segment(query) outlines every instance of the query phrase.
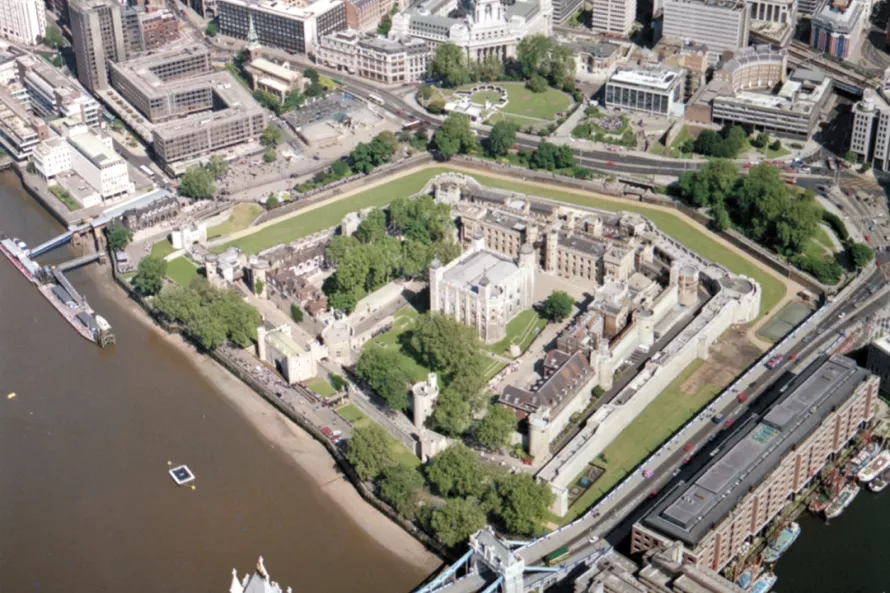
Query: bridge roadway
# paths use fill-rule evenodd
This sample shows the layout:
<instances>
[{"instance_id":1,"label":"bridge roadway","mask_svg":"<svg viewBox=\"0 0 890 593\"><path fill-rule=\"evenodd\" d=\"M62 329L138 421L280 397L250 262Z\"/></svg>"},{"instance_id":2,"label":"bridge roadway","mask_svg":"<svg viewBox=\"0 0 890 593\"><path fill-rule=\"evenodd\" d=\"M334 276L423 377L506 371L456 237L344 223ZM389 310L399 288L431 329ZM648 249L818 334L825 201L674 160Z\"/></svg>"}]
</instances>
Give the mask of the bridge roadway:
<instances>
[{"instance_id":1,"label":"bridge roadway","mask_svg":"<svg viewBox=\"0 0 890 593\"><path fill-rule=\"evenodd\" d=\"M761 407L771 403L771 398L763 398L764 403L759 403L763 394L770 392L776 380L789 374L792 369L803 367L813 355L836 339L840 331L884 306L886 289L885 278L878 269L860 278L858 284L825 308L807 329L795 332L767 354L708 407L699 420L694 420L672 439L674 445L648 459L644 468L655 472L656 478L645 480L640 469L618 487L624 491L615 490L583 517L566 527L518 551L528 565L540 562L544 556L563 546L580 553L589 546L588 539L591 535L603 535L615 546L628 535L633 524L643 516L659 499L651 494L677 486L680 480L687 480L707 462L712 451ZM766 369L763 361L781 352L787 358L794 353L797 361L785 364L785 372L780 377ZM710 417L719 412L736 421L731 432L709 421ZM697 451L687 465L682 463L690 454L684 451L685 443L693 443ZM737 402L736 395L743 391L750 397L747 406ZM675 469L681 470L677 476L671 476ZM870 291L876 291L875 296L870 298Z\"/></svg>"},{"instance_id":2,"label":"bridge roadway","mask_svg":"<svg viewBox=\"0 0 890 593\"><path fill-rule=\"evenodd\" d=\"M56 280L69 294L75 301L79 307L85 305L85 300L67 279L64 272L68 271L100 259L104 254L101 252L97 252L88 254L60 264L54 268L53 273Z\"/></svg>"}]
</instances>

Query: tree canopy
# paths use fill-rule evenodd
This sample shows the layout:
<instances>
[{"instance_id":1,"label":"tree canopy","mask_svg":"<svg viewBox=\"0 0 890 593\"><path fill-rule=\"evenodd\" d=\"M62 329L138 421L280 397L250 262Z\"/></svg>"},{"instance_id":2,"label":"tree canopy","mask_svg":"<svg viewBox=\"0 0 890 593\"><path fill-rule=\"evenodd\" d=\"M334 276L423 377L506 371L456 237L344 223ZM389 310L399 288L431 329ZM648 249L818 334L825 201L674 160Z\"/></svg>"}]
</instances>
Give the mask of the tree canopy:
<instances>
[{"instance_id":1,"label":"tree canopy","mask_svg":"<svg viewBox=\"0 0 890 593\"><path fill-rule=\"evenodd\" d=\"M352 438L348 441L346 455L347 459L354 468L361 479L366 481L375 479L386 468L395 464L389 445L389 438L384 429L375 423L371 423L366 426L354 428Z\"/></svg>"},{"instance_id":2,"label":"tree canopy","mask_svg":"<svg viewBox=\"0 0 890 593\"><path fill-rule=\"evenodd\" d=\"M420 493L424 485L424 478L416 469L397 464L384 468L378 481L378 486L381 497L388 502L403 516L412 519L418 502Z\"/></svg>"},{"instance_id":3,"label":"tree canopy","mask_svg":"<svg viewBox=\"0 0 890 593\"><path fill-rule=\"evenodd\" d=\"M569 145L558 145L545 141L540 143L529 159L529 166L533 169L545 169L551 171L559 169L572 168L575 164L575 156L573 151Z\"/></svg>"},{"instance_id":4,"label":"tree canopy","mask_svg":"<svg viewBox=\"0 0 890 593\"><path fill-rule=\"evenodd\" d=\"M402 369L400 365L400 356L398 352L371 345L364 348L356 366L356 374L367 382L386 402L390 408L402 411L408 409L408 384L409 378Z\"/></svg>"},{"instance_id":5,"label":"tree canopy","mask_svg":"<svg viewBox=\"0 0 890 593\"><path fill-rule=\"evenodd\" d=\"M480 371L483 364L480 341L477 328L464 325L449 315L437 312L430 312L419 318L411 334L411 345L419 360L424 366L450 377L459 374L466 374Z\"/></svg>"},{"instance_id":6,"label":"tree canopy","mask_svg":"<svg viewBox=\"0 0 890 593\"><path fill-rule=\"evenodd\" d=\"M482 446L494 451L501 450L509 444L511 435L517 430L517 419L512 410L502 405L493 405L488 408L486 415L476 425L474 429L474 438Z\"/></svg>"},{"instance_id":7,"label":"tree canopy","mask_svg":"<svg viewBox=\"0 0 890 593\"><path fill-rule=\"evenodd\" d=\"M866 244L862 243L854 243L849 246L850 255L856 268L861 269L868 265L873 260L875 256L873 249Z\"/></svg>"},{"instance_id":8,"label":"tree canopy","mask_svg":"<svg viewBox=\"0 0 890 593\"><path fill-rule=\"evenodd\" d=\"M48 24L46 27L43 39L43 44L50 48L59 49L66 45L66 41L59 27L53 24Z\"/></svg>"},{"instance_id":9,"label":"tree canopy","mask_svg":"<svg viewBox=\"0 0 890 593\"><path fill-rule=\"evenodd\" d=\"M548 485L536 482L532 476L525 474L508 474L497 481L497 493L500 500L499 514L506 528L510 533L522 535L533 535L541 523L545 518L554 496Z\"/></svg>"},{"instance_id":10,"label":"tree canopy","mask_svg":"<svg viewBox=\"0 0 890 593\"><path fill-rule=\"evenodd\" d=\"M274 125L270 125L266 127L261 136L260 141L264 146L270 147L274 147L281 143L282 137L282 133L280 128Z\"/></svg>"},{"instance_id":11,"label":"tree canopy","mask_svg":"<svg viewBox=\"0 0 890 593\"><path fill-rule=\"evenodd\" d=\"M575 302L574 298L564 291L554 291L549 296L544 303L543 310L543 315L552 321L561 321L571 316Z\"/></svg>"},{"instance_id":12,"label":"tree canopy","mask_svg":"<svg viewBox=\"0 0 890 593\"><path fill-rule=\"evenodd\" d=\"M169 286L160 292L155 299L155 305L159 311L169 319L184 325L190 335L206 350L212 350L220 346L228 339L242 348L250 345L256 341L256 330L262 322L260 314L233 290L214 287L204 277L195 277L188 287L177 285Z\"/></svg>"},{"instance_id":13,"label":"tree canopy","mask_svg":"<svg viewBox=\"0 0 890 593\"><path fill-rule=\"evenodd\" d=\"M370 143L359 143L349 157L350 166L355 172L367 174L377 167L382 165L390 161L398 145L394 135L390 132L382 132L375 137Z\"/></svg>"},{"instance_id":14,"label":"tree canopy","mask_svg":"<svg viewBox=\"0 0 890 593\"><path fill-rule=\"evenodd\" d=\"M464 499L449 499L443 505L432 512L430 523L431 527L442 542L449 547L453 547L465 541L473 534L484 528L486 520L484 511L475 503Z\"/></svg>"},{"instance_id":15,"label":"tree canopy","mask_svg":"<svg viewBox=\"0 0 890 593\"><path fill-rule=\"evenodd\" d=\"M115 222L108 228L108 243L112 250L118 251L126 248L132 240L133 234L131 230L123 224Z\"/></svg>"},{"instance_id":16,"label":"tree canopy","mask_svg":"<svg viewBox=\"0 0 890 593\"><path fill-rule=\"evenodd\" d=\"M439 494L446 497L480 497L487 486L487 476L484 468L475 453L464 445L457 443L435 456L427 468L427 476L430 482Z\"/></svg>"},{"instance_id":17,"label":"tree canopy","mask_svg":"<svg viewBox=\"0 0 890 593\"><path fill-rule=\"evenodd\" d=\"M470 82L470 74L465 53L459 46L451 42L439 44L436 48L435 54L429 64L429 73L432 78L440 81L443 86L450 87L456 87Z\"/></svg>"},{"instance_id":18,"label":"tree canopy","mask_svg":"<svg viewBox=\"0 0 890 593\"><path fill-rule=\"evenodd\" d=\"M477 145L476 138L471 129L469 117L461 113L450 113L433 138L433 144L445 159L448 159L456 154L466 154L472 151Z\"/></svg>"},{"instance_id":19,"label":"tree canopy","mask_svg":"<svg viewBox=\"0 0 890 593\"><path fill-rule=\"evenodd\" d=\"M518 126L513 122L504 120L495 123L486 141L486 149L489 155L493 157L500 157L506 155L511 148L515 145L517 137Z\"/></svg>"},{"instance_id":20,"label":"tree canopy","mask_svg":"<svg viewBox=\"0 0 890 593\"><path fill-rule=\"evenodd\" d=\"M205 167L196 165L188 168L182 178L179 188L179 192L182 196L198 199L210 199L216 194L216 187L214 181L214 174Z\"/></svg>"},{"instance_id":21,"label":"tree canopy","mask_svg":"<svg viewBox=\"0 0 890 593\"><path fill-rule=\"evenodd\" d=\"M141 260L138 265L137 272L133 278L132 282L143 295L150 296L157 294L163 286L163 279L167 271L167 263L165 259L148 257Z\"/></svg>"}]
</instances>

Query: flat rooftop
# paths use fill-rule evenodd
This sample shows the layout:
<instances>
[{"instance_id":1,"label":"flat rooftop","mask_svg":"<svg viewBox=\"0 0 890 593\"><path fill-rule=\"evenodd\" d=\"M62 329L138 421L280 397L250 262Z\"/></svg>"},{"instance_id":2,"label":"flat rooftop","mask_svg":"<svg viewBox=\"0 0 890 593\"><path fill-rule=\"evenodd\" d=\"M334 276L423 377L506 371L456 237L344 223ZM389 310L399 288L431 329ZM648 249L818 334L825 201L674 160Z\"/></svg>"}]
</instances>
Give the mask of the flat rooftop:
<instances>
[{"instance_id":1,"label":"flat rooftop","mask_svg":"<svg viewBox=\"0 0 890 593\"><path fill-rule=\"evenodd\" d=\"M517 271L518 267L514 262L487 251L477 251L464 260L445 272L444 280L451 284L462 287L466 290L478 293L480 283L484 278L493 286L498 286Z\"/></svg>"},{"instance_id":2,"label":"flat rooftop","mask_svg":"<svg viewBox=\"0 0 890 593\"><path fill-rule=\"evenodd\" d=\"M69 143L73 146L96 166L100 168L111 164L124 162L124 159L114 151L108 148L101 140L98 134L91 130L87 132L69 137Z\"/></svg>"},{"instance_id":3,"label":"flat rooftop","mask_svg":"<svg viewBox=\"0 0 890 593\"><path fill-rule=\"evenodd\" d=\"M343 3L342 0L322 0L309 4L303 4L299 5L282 1L268 0L253 1L249 0L219 0L222 2L276 15L301 20L324 14L333 8Z\"/></svg>"},{"instance_id":4,"label":"flat rooftop","mask_svg":"<svg viewBox=\"0 0 890 593\"><path fill-rule=\"evenodd\" d=\"M671 88L681 77L681 71L668 68L638 68L636 69L619 69L609 80L610 83L618 83L658 89L665 91Z\"/></svg>"},{"instance_id":5,"label":"flat rooftop","mask_svg":"<svg viewBox=\"0 0 890 593\"><path fill-rule=\"evenodd\" d=\"M848 357L820 357L798 375L760 421L740 430L714 458L689 482L673 491L642 519L644 525L692 547L696 546L706 534L732 511L744 497L766 479L787 455L819 427L828 415L850 398L870 374Z\"/></svg>"},{"instance_id":6,"label":"flat rooftop","mask_svg":"<svg viewBox=\"0 0 890 593\"><path fill-rule=\"evenodd\" d=\"M293 337L281 331L274 331L267 334L266 339L280 352L286 356L296 356L303 354L304 350L300 346L293 338Z\"/></svg>"}]
</instances>

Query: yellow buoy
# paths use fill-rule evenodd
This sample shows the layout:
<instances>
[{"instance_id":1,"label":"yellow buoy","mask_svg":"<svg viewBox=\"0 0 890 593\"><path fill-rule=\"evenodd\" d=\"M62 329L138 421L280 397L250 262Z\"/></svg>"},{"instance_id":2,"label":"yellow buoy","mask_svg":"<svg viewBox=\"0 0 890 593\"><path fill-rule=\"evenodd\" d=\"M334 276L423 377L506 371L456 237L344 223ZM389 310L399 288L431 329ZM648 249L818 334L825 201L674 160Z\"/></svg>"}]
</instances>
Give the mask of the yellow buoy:
<instances>
[{"instance_id":1,"label":"yellow buoy","mask_svg":"<svg viewBox=\"0 0 890 593\"><path fill-rule=\"evenodd\" d=\"M191 487L191 491L192 489L193 491L197 489L196 488L195 485L192 485Z\"/></svg>"},{"instance_id":2,"label":"yellow buoy","mask_svg":"<svg viewBox=\"0 0 890 593\"><path fill-rule=\"evenodd\" d=\"M168 460L168 462L167 460L168 466L172 466L172 462Z\"/></svg>"},{"instance_id":3,"label":"yellow buoy","mask_svg":"<svg viewBox=\"0 0 890 593\"><path fill-rule=\"evenodd\" d=\"M10 392L7 397L8 399L12 399L16 397L16 393L14 392Z\"/></svg>"}]
</instances>

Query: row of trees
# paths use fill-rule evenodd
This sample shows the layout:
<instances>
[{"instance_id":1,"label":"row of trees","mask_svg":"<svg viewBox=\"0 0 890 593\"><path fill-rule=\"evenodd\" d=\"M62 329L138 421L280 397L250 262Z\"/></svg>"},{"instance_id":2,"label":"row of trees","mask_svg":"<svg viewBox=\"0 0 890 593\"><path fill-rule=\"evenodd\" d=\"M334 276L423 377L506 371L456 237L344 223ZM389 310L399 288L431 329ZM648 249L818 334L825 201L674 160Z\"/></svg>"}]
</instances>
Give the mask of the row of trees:
<instances>
[{"instance_id":1,"label":"row of trees","mask_svg":"<svg viewBox=\"0 0 890 593\"><path fill-rule=\"evenodd\" d=\"M728 126L717 132L710 130L702 131L696 139L688 139L680 148L682 152L700 154L706 156L731 159L736 158L741 150L745 147L748 140L748 132L740 126Z\"/></svg>"},{"instance_id":2,"label":"row of trees","mask_svg":"<svg viewBox=\"0 0 890 593\"><path fill-rule=\"evenodd\" d=\"M553 497L548 486L538 483L528 474L513 475L482 463L474 453L459 443L439 454L423 471L396 463L391 450L389 437L382 428L375 424L355 430L347 448L347 457L362 479L375 482L381 497L388 502L405 518L419 521L449 547L459 545L491 521L504 531L519 535L531 535L539 532ZM430 498L431 493L445 500L437 506L421 504Z\"/></svg>"},{"instance_id":3,"label":"row of trees","mask_svg":"<svg viewBox=\"0 0 890 593\"><path fill-rule=\"evenodd\" d=\"M217 192L216 181L223 178L228 171L229 165L223 157L214 154L204 165L196 165L188 168L182 178L179 188L179 193L184 196L196 199L212 199ZM280 138L280 131L277 127L269 126L277 130Z\"/></svg>"},{"instance_id":4,"label":"row of trees","mask_svg":"<svg viewBox=\"0 0 890 593\"><path fill-rule=\"evenodd\" d=\"M214 287L204 277L195 277L187 288L176 284L161 291L155 298L154 303L158 311L171 321L182 324L193 338L206 350L213 350L229 340L241 347L247 347L256 341L256 330L262 322L260 314L233 290Z\"/></svg>"},{"instance_id":5,"label":"row of trees","mask_svg":"<svg viewBox=\"0 0 890 593\"><path fill-rule=\"evenodd\" d=\"M461 249L451 238L453 224L449 206L437 203L429 196L415 200L399 198L391 203L388 212L378 209L373 211L361 222L355 236L336 236L326 251L326 260L336 267L336 272L325 281L323 288L332 308L350 313L363 295L379 288L397 278L415 278L425 276L434 257L446 263L459 255Z\"/></svg>"}]
</instances>

